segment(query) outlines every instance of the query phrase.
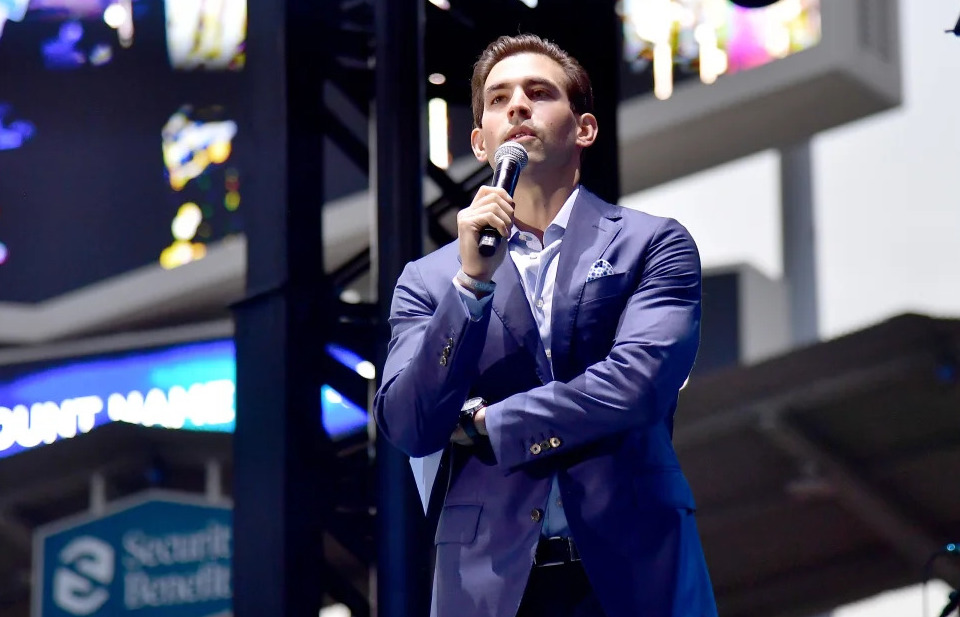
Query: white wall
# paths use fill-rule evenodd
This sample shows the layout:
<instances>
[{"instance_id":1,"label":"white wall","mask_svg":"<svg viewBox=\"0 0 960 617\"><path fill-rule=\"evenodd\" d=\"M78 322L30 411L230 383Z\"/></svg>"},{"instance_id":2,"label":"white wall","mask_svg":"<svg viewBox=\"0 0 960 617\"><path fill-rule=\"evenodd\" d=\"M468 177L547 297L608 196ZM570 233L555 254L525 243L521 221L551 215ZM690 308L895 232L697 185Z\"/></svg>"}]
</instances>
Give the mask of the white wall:
<instances>
[{"instance_id":1,"label":"white wall","mask_svg":"<svg viewBox=\"0 0 960 617\"><path fill-rule=\"evenodd\" d=\"M960 39L944 33L957 22L960 0L900 0L900 11L903 52L904 106L819 136L814 140L814 162L821 335L827 338L866 326L905 311L960 317L960 66ZM779 199L778 155L770 151L622 199L623 205L677 218L689 228L698 241L705 267L746 261L772 277L782 274Z\"/></svg>"}]
</instances>

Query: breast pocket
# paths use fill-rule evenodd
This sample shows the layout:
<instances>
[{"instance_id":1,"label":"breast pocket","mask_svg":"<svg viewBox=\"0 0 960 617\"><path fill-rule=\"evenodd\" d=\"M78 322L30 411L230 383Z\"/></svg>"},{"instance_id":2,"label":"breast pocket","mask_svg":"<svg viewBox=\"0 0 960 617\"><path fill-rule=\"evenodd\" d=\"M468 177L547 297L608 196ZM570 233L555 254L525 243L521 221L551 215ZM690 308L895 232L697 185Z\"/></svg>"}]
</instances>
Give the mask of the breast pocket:
<instances>
[{"instance_id":1,"label":"breast pocket","mask_svg":"<svg viewBox=\"0 0 960 617\"><path fill-rule=\"evenodd\" d=\"M587 282L585 285L581 299L581 307L588 304L608 298L624 294L626 292L631 280L628 272L621 272L598 278Z\"/></svg>"},{"instance_id":2,"label":"breast pocket","mask_svg":"<svg viewBox=\"0 0 960 617\"><path fill-rule=\"evenodd\" d=\"M614 342L616 331L624 309L629 298L631 278L625 273L606 276L586 284L576 319L576 324L571 343L571 354L575 355L583 367L592 364L606 357Z\"/></svg>"}]
</instances>

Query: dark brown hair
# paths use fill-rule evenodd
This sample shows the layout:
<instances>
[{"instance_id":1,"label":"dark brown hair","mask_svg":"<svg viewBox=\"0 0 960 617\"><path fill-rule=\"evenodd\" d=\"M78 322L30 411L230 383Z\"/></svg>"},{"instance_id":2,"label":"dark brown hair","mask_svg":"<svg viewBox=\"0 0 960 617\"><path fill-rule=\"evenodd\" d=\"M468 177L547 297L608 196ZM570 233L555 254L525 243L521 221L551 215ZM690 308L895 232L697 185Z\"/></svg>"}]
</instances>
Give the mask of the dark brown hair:
<instances>
[{"instance_id":1,"label":"dark brown hair","mask_svg":"<svg viewBox=\"0 0 960 617\"><path fill-rule=\"evenodd\" d=\"M471 81L474 127L480 127L484 106L483 90L487 77L494 66L505 58L522 53L534 53L546 56L559 64L567 77L566 89L573 111L578 114L593 113L593 96L590 78L579 62L556 44L533 34L522 34L515 36L502 36L487 46L475 64Z\"/></svg>"}]
</instances>

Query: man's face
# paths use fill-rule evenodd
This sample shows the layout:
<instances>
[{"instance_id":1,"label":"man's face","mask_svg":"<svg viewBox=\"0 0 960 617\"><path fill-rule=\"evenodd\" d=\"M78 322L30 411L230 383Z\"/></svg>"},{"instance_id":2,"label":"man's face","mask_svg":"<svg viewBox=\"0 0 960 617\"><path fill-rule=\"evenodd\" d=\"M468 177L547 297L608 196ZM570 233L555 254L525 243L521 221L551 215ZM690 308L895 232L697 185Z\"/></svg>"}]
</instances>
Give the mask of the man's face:
<instances>
[{"instance_id":1,"label":"man's face","mask_svg":"<svg viewBox=\"0 0 960 617\"><path fill-rule=\"evenodd\" d=\"M560 168L578 164L581 149L590 145L596 136L596 121L592 114L578 114L573 111L566 90L567 78L561 66L547 56L534 53L522 53L505 58L494 66L487 77L484 87L481 126L472 131L471 141L476 158L481 161L492 161L497 147L508 141L517 141L528 151L529 165L527 174L545 169Z\"/></svg>"}]
</instances>

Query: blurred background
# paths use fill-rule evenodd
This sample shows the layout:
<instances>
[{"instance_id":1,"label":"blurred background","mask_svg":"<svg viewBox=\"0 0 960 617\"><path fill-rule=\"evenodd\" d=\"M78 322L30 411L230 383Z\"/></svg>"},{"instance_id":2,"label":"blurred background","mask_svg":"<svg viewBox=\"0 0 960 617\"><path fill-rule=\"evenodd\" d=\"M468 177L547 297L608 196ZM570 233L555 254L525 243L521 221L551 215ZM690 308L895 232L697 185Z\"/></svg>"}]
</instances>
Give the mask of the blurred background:
<instances>
[{"instance_id":1,"label":"blurred background","mask_svg":"<svg viewBox=\"0 0 960 617\"><path fill-rule=\"evenodd\" d=\"M355 0L255 3L244 0L0 0L0 616L123 615L418 615L429 598L430 521L423 519L407 462L377 439L366 412L389 336L383 316L402 263L455 238L454 214L491 175L469 155L471 64L491 39L528 30L552 39L578 57L593 77L601 137L586 158L585 185L620 205L678 219L696 237L704 267L702 347L679 407L674 443L698 501L698 519L722 617L955 615L960 572L960 277L960 200L953 186L960 168L960 43L959 0L741 0Z\"/></svg>"}]
</instances>

